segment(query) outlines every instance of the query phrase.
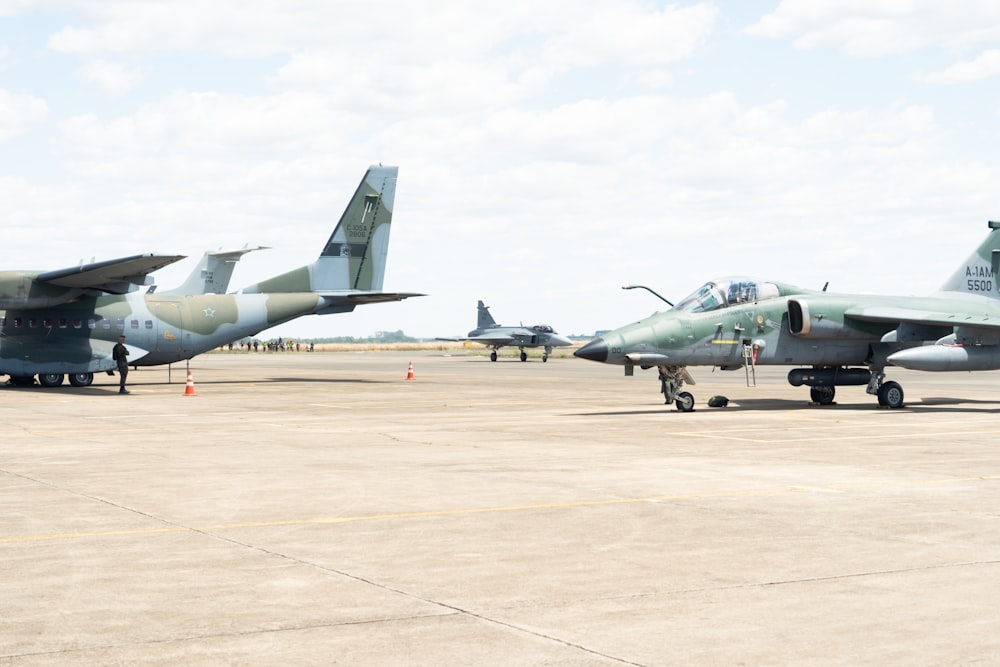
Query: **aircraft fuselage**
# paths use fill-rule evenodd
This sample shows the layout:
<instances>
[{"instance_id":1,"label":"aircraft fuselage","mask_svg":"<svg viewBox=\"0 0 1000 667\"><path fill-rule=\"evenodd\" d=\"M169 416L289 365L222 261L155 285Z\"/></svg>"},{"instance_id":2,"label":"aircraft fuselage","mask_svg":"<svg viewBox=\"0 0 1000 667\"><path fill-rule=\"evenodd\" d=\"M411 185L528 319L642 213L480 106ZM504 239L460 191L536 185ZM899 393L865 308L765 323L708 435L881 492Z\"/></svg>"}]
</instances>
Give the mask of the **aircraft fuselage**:
<instances>
[{"instance_id":1,"label":"aircraft fuselage","mask_svg":"<svg viewBox=\"0 0 1000 667\"><path fill-rule=\"evenodd\" d=\"M173 296L134 293L118 296L88 297L54 307L22 310L9 309L0 313L0 373L19 376L47 373L91 373L114 369L110 351L120 335L125 335L131 353L129 363L136 366L167 364L183 360L298 317L324 310L326 303L322 295L305 293L240 294Z\"/></svg>"}]
</instances>

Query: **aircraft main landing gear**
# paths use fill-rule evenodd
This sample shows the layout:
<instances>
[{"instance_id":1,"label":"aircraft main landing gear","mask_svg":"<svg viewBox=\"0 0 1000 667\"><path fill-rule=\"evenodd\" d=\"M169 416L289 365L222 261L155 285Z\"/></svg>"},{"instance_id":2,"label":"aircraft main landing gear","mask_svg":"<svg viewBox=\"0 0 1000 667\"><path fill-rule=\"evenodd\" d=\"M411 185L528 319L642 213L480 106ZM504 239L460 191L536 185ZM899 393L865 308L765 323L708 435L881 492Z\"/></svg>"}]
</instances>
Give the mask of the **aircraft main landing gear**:
<instances>
[{"instance_id":1,"label":"aircraft main landing gear","mask_svg":"<svg viewBox=\"0 0 1000 667\"><path fill-rule=\"evenodd\" d=\"M902 387L897 383L893 381L889 381L882 384L878 391L877 396L879 405L885 407L892 409L897 409L903 406L904 394Z\"/></svg>"},{"instance_id":2,"label":"aircraft main landing gear","mask_svg":"<svg viewBox=\"0 0 1000 667\"><path fill-rule=\"evenodd\" d=\"M39 373L38 378L39 384L43 387L56 387L62 385L64 380L64 375L57 373Z\"/></svg>"},{"instance_id":3,"label":"aircraft main landing gear","mask_svg":"<svg viewBox=\"0 0 1000 667\"><path fill-rule=\"evenodd\" d=\"M820 405L830 405L834 403L835 387L831 386L816 386L810 388L810 396L813 403Z\"/></svg>"},{"instance_id":4,"label":"aircraft main landing gear","mask_svg":"<svg viewBox=\"0 0 1000 667\"><path fill-rule=\"evenodd\" d=\"M873 394L877 397L878 403L881 407L892 409L897 409L903 407L904 401L904 393L900 384L893 381L883 382L885 376L884 369L880 368L878 369L873 369L871 379L866 390L868 394Z\"/></svg>"},{"instance_id":5,"label":"aircraft main landing gear","mask_svg":"<svg viewBox=\"0 0 1000 667\"><path fill-rule=\"evenodd\" d=\"M93 373L73 373L68 376L70 385L76 387L83 387L90 386L93 381Z\"/></svg>"}]
</instances>

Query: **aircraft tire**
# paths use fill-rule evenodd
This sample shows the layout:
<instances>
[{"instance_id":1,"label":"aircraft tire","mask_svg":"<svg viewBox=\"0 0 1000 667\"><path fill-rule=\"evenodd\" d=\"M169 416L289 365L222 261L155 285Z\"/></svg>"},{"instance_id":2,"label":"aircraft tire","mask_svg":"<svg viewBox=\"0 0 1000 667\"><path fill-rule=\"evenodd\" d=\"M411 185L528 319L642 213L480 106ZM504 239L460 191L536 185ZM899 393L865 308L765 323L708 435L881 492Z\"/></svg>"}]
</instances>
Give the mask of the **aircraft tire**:
<instances>
[{"instance_id":1,"label":"aircraft tire","mask_svg":"<svg viewBox=\"0 0 1000 667\"><path fill-rule=\"evenodd\" d=\"M41 373L37 375L39 384L43 387L57 387L63 384L65 375L57 373Z\"/></svg>"},{"instance_id":2,"label":"aircraft tire","mask_svg":"<svg viewBox=\"0 0 1000 667\"><path fill-rule=\"evenodd\" d=\"M822 386L820 387L810 387L810 397L813 402L820 405L829 405L834 402L835 392L835 387Z\"/></svg>"},{"instance_id":3,"label":"aircraft tire","mask_svg":"<svg viewBox=\"0 0 1000 667\"><path fill-rule=\"evenodd\" d=\"M83 387L91 385L93 381L93 373L75 373L68 376L69 382L73 387Z\"/></svg>"},{"instance_id":4,"label":"aircraft tire","mask_svg":"<svg viewBox=\"0 0 1000 667\"><path fill-rule=\"evenodd\" d=\"M675 405L677 409L682 412L690 412L694 410L695 400L692 394L688 392L681 392L676 395Z\"/></svg>"},{"instance_id":5,"label":"aircraft tire","mask_svg":"<svg viewBox=\"0 0 1000 667\"><path fill-rule=\"evenodd\" d=\"M9 378L9 384L18 387L29 387L34 385L35 381L35 377L33 375L23 376L19 376L11 375Z\"/></svg>"},{"instance_id":6,"label":"aircraft tire","mask_svg":"<svg viewBox=\"0 0 1000 667\"><path fill-rule=\"evenodd\" d=\"M520 357L521 362L526 362L527 358L527 354L525 352L521 352Z\"/></svg>"},{"instance_id":7,"label":"aircraft tire","mask_svg":"<svg viewBox=\"0 0 1000 667\"><path fill-rule=\"evenodd\" d=\"M490 359L492 362L496 362L497 358L497 354L496 351L492 351L490 355Z\"/></svg>"},{"instance_id":8,"label":"aircraft tire","mask_svg":"<svg viewBox=\"0 0 1000 667\"><path fill-rule=\"evenodd\" d=\"M902 387L894 381L890 381L882 384L877 394L879 405L893 409L903 408L904 394Z\"/></svg>"},{"instance_id":9,"label":"aircraft tire","mask_svg":"<svg viewBox=\"0 0 1000 667\"><path fill-rule=\"evenodd\" d=\"M542 359L543 363L547 362L548 358L548 356L547 355L543 355Z\"/></svg>"}]
</instances>

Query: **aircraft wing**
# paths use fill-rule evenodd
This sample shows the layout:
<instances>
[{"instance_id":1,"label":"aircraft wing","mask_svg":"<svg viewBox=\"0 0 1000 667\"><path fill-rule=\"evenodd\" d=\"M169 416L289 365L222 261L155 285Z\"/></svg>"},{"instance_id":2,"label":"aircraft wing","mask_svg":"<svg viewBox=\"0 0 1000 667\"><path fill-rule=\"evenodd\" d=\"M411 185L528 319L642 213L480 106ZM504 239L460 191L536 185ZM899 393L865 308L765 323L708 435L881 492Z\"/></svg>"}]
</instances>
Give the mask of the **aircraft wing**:
<instances>
[{"instance_id":1,"label":"aircraft wing","mask_svg":"<svg viewBox=\"0 0 1000 667\"><path fill-rule=\"evenodd\" d=\"M454 338L440 337L436 337L435 340L454 342L473 342L488 345L500 346L512 344L515 340L511 335L481 335L472 337L458 337Z\"/></svg>"},{"instance_id":2,"label":"aircraft wing","mask_svg":"<svg viewBox=\"0 0 1000 667\"><path fill-rule=\"evenodd\" d=\"M888 323L906 323L920 325L954 327L960 326L992 329L1000 327L1000 310L993 308L985 310L980 306L958 301L954 311L907 308L887 306L854 307L845 310L845 317L861 321Z\"/></svg>"},{"instance_id":3,"label":"aircraft wing","mask_svg":"<svg viewBox=\"0 0 1000 667\"><path fill-rule=\"evenodd\" d=\"M115 294L123 294L131 291L132 285L147 285L152 283L148 276L152 272L185 258L183 255L166 255L144 254L87 264L83 264L79 266L40 273L33 279L38 282L64 287L99 290Z\"/></svg>"},{"instance_id":4,"label":"aircraft wing","mask_svg":"<svg viewBox=\"0 0 1000 667\"><path fill-rule=\"evenodd\" d=\"M484 335L467 338L461 340L467 340L473 342L490 345L508 345L512 343L517 339L510 335L504 335L496 334L494 335Z\"/></svg>"}]
</instances>

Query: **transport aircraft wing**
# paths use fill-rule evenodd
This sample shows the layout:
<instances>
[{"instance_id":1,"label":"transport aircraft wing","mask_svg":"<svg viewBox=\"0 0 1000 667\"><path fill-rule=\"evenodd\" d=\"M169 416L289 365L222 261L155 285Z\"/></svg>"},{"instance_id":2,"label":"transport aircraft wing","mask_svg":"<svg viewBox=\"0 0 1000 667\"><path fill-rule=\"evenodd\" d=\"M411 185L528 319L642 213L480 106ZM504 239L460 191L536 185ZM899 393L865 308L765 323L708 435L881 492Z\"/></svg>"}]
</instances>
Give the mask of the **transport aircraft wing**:
<instances>
[{"instance_id":1,"label":"transport aircraft wing","mask_svg":"<svg viewBox=\"0 0 1000 667\"><path fill-rule=\"evenodd\" d=\"M79 266L40 273L34 277L34 281L61 287L98 290L114 294L122 294L135 290L138 286L153 284L149 274L184 258L184 255L141 254L127 257L85 264Z\"/></svg>"}]
</instances>

